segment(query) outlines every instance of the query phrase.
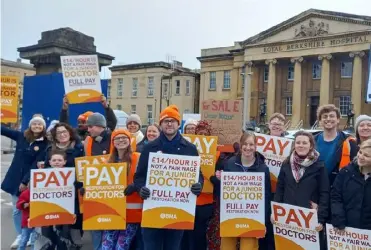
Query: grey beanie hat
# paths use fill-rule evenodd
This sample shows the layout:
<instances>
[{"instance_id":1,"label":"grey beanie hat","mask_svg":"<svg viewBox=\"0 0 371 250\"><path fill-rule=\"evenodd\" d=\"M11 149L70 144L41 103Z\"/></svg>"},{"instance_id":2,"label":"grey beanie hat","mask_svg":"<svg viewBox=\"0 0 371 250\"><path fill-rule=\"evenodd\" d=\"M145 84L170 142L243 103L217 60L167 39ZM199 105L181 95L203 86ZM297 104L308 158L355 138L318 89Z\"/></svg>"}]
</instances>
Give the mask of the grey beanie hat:
<instances>
[{"instance_id":1,"label":"grey beanie hat","mask_svg":"<svg viewBox=\"0 0 371 250\"><path fill-rule=\"evenodd\" d=\"M358 128L361 122L366 121L371 121L371 116L365 115L359 115L356 119L355 124L355 128L354 128L356 133L356 137L358 141L359 139Z\"/></svg>"},{"instance_id":2,"label":"grey beanie hat","mask_svg":"<svg viewBox=\"0 0 371 250\"><path fill-rule=\"evenodd\" d=\"M142 127L142 123L140 118L139 115L135 114L131 114L127 119L126 121L126 125L127 127L130 122L134 122L138 124L141 128Z\"/></svg>"},{"instance_id":3,"label":"grey beanie hat","mask_svg":"<svg viewBox=\"0 0 371 250\"><path fill-rule=\"evenodd\" d=\"M97 126L105 128L107 127L106 120L106 119L102 114L98 113L94 113L88 117L87 122L87 126Z\"/></svg>"}]
</instances>

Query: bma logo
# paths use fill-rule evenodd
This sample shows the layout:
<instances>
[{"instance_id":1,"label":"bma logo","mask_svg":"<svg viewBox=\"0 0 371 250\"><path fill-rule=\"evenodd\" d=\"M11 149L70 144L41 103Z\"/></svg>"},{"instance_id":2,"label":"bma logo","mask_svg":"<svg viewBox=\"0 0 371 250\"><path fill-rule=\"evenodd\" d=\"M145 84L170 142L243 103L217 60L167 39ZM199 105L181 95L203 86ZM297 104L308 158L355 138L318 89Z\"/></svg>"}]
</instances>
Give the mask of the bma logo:
<instances>
[{"instance_id":1,"label":"bma logo","mask_svg":"<svg viewBox=\"0 0 371 250\"><path fill-rule=\"evenodd\" d=\"M98 223L104 223L111 222L111 218L99 218L97 219Z\"/></svg>"},{"instance_id":2,"label":"bma logo","mask_svg":"<svg viewBox=\"0 0 371 250\"><path fill-rule=\"evenodd\" d=\"M53 215L53 214L49 215L46 215L45 218L47 220L55 219L59 219L59 215L57 214Z\"/></svg>"}]
</instances>

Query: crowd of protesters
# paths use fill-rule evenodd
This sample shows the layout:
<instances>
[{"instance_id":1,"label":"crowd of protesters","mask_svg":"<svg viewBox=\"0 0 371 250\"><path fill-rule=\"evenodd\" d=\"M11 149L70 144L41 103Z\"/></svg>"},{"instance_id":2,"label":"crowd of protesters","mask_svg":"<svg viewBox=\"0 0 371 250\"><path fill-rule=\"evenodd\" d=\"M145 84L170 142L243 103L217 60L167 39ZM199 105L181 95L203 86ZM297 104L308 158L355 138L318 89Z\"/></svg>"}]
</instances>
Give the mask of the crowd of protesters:
<instances>
[{"instance_id":1,"label":"crowd of protesters","mask_svg":"<svg viewBox=\"0 0 371 250\"><path fill-rule=\"evenodd\" d=\"M179 131L181 123L181 114L176 106L171 105L162 111L159 118L159 124L150 124L143 135L141 118L136 113L129 116L126 123L127 130L115 129L117 121L112 109L108 106L105 97L101 97L105 111L105 115L88 111L78 117L78 127L74 129L68 123L68 101L65 97L59 121L53 121L47 129L43 116L36 114L29 122L29 126L23 133L1 125L1 135L16 141L16 151L9 169L0 188L12 196L14 228L18 236L10 248L25 249L28 244L35 250L68 249L80 249L83 245L82 237L86 234L90 234L94 250L134 249L139 250L191 250L274 249L273 225L275 221L271 215L270 202L273 201L318 210L318 224L315 228L321 234L321 248L326 249L324 233L325 223L331 223L339 232L348 227L371 230L371 116L361 114L355 121L355 137L338 130L341 112L333 105L320 106L316 115L324 131L315 136L303 130L295 133L291 154L282 164L278 178L276 192L272 194L269 170L262 155L257 150L255 133L251 131L243 131L240 142L235 144L233 153L218 152L214 175L209 178L214 187L214 192L210 194L201 192L205 178L201 173L199 180L192 186L190 191L197 196L194 230L184 230L141 228L141 211L143 200L150 198L151 190L146 186L149 152L162 152L168 154L198 156L197 148L185 139ZM128 184L124 192L128 204L126 230L98 230L87 232L82 231L82 215L79 209L78 195L75 201L75 223L71 225L51 226L36 228L29 228L28 221L30 206L30 191L28 187L31 169L44 168L75 167L75 157L92 156L109 154L108 162L114 163L123 162L128 163ZM265 177L265 208L266 234L264 238L234 238L220 237L220 180L222 171L229 172L262 172ZM182 133L210 136L214 135L211 126L205 121L187 120L184 125ZM271 136L284 137L286 120L282 114L275 112L269 120L269 132ZM82 182L75 181L76 194L85 194Z\"/></svg>"}]
</instances>

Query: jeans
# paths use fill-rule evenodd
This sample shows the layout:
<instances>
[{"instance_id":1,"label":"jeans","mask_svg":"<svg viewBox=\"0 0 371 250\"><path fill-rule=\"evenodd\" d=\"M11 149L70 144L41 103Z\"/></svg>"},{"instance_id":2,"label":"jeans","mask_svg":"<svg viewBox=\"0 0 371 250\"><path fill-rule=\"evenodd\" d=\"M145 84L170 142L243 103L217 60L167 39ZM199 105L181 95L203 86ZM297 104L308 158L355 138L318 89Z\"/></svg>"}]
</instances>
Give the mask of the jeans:
<instances>
[{"instance_id":1,"label":"jeans","mask_svg":"<svg viewBox=\"0 0 371 250\"><path fill-rule=\"evenodd\" d=\"M21 221L21 211L16 208L16 204L18 200L19 197L14 195L12 196L13 214L13 221L15 230L17 234L17 236L22 234Z\"/></svg>"},{"instance_id":2,"label":"jeans","mask_svg":"<svg viewBox=\"0 0 371 250\"><path fill-rule=\"evenodd\" d=\"M143 228L142 229L142 234L144 245L144 250L172 250L179 249L180 247L184 231L183 230L165 229Z\"/></svg>"},{"instance_id":3,"label":"jeans","mask_svg":"<svg viewBox=\"0 0 371 250\"><path fill-rule=\"evenodd\" d=\"M138 226L138 227L135 238L135 250L144 250L144 245L142 235L142 229L139 223Z\"/></svg>"},{"instance_id":4,"label":"jeans","mask_svg":"<svg viewBox=\"0 0 371 250\"><path fill-rule=\"evenodd\" d=\"M104 231L96 230L95 231L91 231L91 235L92 239L93 247L94 250L101 250L102 248L102 232Z\"/></svg>"},{"instance_id":5,"label":"jeans","mask_svg":"<svg viewBox=\"0 0 371 250\"><path fill-rule=\"evenodd\" d=\"M22 228L21 233L21 239L18 248L18 250L25 250L27 247L27 243L30 238L31 244L31 250L33 250L34 242L35 242L35 238L34 229L32 228Z\"/></svg>"}]
</instances>

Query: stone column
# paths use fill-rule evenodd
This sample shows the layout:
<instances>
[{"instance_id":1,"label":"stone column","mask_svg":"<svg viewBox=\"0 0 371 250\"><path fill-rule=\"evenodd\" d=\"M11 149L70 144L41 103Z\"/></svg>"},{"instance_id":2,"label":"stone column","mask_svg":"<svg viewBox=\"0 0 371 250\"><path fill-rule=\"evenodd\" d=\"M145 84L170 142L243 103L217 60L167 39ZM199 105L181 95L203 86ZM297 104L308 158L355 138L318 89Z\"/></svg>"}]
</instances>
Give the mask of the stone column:
<instances>
[{"instance_id":1,"label":"stone column","mask_svg":"<svg viewBox=\"0 0 371 250\"><path fill-rule=\"evenodd\" d=\"M267 94L267 115L268 119L275 111L275 106L276 78L276 66L277 60L275 59L269 59L271 60L266 60L265 64L269 65L268 87Z\"/></svg>"},{"instance_id":2,"label":"stone column","mask_svg":"<svg viewBox=\"0 0 371 250\"><path fill-rule=\"evenodd\" d=\"M292 111L292 116L291 120L292 122L292 126L296 126L300 121L302 118L301 109L302 111L302 105L301 105L303 101L302 96L302 67L301 63L303 62L303 57L299 57L295 58L292 58L291 61L294 65L294 80L293 84Z\"/></svg>"},{"instance_id":3,"label":"stone column","mask_svg":"<svg viewBox=\"0 0 371 250\"><path fill-rule=\"evenodd\" d=\"M364 97L363 95L362 97L362 58L365 54L365 52L363 51L358 51L356 52L352 52L348 55L352 58L354 58L353 64L352 83L352 89L351 100L353 104L354 114L355 112L355 117L358 117L361 113L362 101Z\"/></svg>"},{"instance_id":4,"label":"stone column","mask_svg":"<svg viewBox=\"0 0 371 250\"><path fill-rule=\"evenodd\" d=\"M243 92L244 100L244 111L246 108L246 116L248 121L250 120L251 108L251 96L252 86L251 88L252 80L252 69L253 63L252 61L248 61L245 65L245 71L244 82L243 84L244 88L242 88ZM247 91L247 96L245 96L245 91Z\"/></svg>"},{"instance_id":5,"label":"stone column","mask_svg":"<svg viewBox=\"0 0 371 250\"><path fill-rule=\"evenodd\" d=\"M320 105L329 104L330 102L330 61L332 57L331 53L326 55L322 55L318 56L318 58L321 62L322 60L321 77L320 96Z\"/></svg>"},{"instance_id":6,"label":"stone column","mask_svg":"<svg viewBox=\"0 0 371 250\"><path fill-rule=\"evenodd\" d=\"M238 67L234 67L232 71L230 85L231 96L233 99L237 99L238 91L238 83L240 75L239 74L239 69Z\"/></svg>"}]
</instances>

